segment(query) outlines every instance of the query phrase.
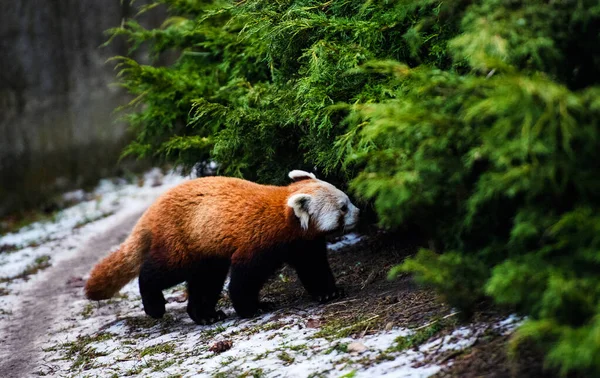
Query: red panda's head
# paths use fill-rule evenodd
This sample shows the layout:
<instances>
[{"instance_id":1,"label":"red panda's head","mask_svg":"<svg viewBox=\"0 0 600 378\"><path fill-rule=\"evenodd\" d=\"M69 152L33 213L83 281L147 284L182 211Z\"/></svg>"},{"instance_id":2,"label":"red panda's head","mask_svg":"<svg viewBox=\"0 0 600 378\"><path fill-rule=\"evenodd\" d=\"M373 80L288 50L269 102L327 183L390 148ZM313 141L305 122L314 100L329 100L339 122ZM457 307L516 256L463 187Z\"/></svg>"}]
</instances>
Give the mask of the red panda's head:
<instances>
[{"instance_id":1,"label":"red panda's head","mask_svg":"<svg viewBox=\"0 0 600 378\"><path fill-rule=\"evenodd\" d=\"M358 222L359 209L353 205L346 194L329 183L316 178L314 174L298 170L293 170L287 175L297 183L293 185L293 190L287 201L287 205L293 209L294 213L299 220L302 228L306 230L312 225L318 233L326 233L343 230L343 231L352 229Z\"/></svg>"}]
</instances>

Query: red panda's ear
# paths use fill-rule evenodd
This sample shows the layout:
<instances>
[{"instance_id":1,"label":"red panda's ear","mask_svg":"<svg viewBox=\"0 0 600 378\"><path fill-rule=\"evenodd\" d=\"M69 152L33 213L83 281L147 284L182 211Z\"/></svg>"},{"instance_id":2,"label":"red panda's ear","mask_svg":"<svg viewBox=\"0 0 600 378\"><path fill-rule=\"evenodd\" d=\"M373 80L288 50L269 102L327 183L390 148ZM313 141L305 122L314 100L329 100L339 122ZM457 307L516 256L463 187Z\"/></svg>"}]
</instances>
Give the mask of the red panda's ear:
<instances>
[{"instance_id":1,"label":"red panda's ear","mask_svg":"<svg viewBox=\"0 0 600 378\"><path fill-rule=\"evenodd\" d=\"M289 178L293 180L294 181L299 181L309 179L316 179L316 176L312 173L300 170L293 170L288 173Z\"/></svg>"},{"instance_id":2,"label":"red panda's ear","mask_svg":"<svg viewBox=\"0 0 600 378\"><path fill-rule=\"evenodd\" d=\"M309 207L312 197L307 194L294 194L288 198L287 205L293 209L295 215L299 218L301 226L304 230L308 229L310 215L309 212Z\"/></svg>"}]
</instances>

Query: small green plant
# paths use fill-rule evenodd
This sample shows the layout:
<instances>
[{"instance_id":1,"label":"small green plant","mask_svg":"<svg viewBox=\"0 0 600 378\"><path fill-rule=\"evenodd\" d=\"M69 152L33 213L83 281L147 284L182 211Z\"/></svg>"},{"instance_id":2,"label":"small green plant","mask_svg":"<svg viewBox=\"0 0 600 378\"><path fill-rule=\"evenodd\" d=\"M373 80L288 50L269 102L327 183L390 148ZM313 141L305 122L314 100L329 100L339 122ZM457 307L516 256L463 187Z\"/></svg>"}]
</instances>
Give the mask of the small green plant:
<instances>
[{"instance_id":1,"label":"small green plant","mask_svg":"<svg viewBox=\"0 0 600 378\"><path fill-rule=\"evenodd\" d=\"M289 347L290 350L297 352L299 352L307 350L308 348L306 344L297 344L299 345L294 345Z\"/></svg>"},{"instance_id":2,"label":"small green plant","mask_svg":"<svg viewBox=\"0 0 600 378\"><path fill-rule=\"evenodd\" d=\"M344 353L348 353L348 343L338 343L333 349L339 352Z\"/></svg>"},{"instance_id":3,"label":"small green plant","mask_svg":"<svg viewBox=\"0 0 600 378\"><path fill-rule=\"evenodd\" d=\"M173 359L167 358L167 359L160 361L157 362L153 361L152 364L152 371L157 372L161 372L165 369L173 365L176 361Z\"/></svg>"},{"instance_id":4,"label":"small green plant","mask_svg":"<svg viewBox=\"0 0 600 378\"><path fill-rule=\"evenodd\" d=\"M401 336L395 339L396 346L395 344L389 351L401 351L412 348L417 348L424 343L447 328L455 326L456 322L451 319L442 319L440 320L436 320L425 326L420 328L413 333L407 336Z\"/></svg>"},{"instance_id":5,"label":"small green plant","mask_svg":"<svg viewBox=\"0 0 600 378\"><path fill-rule=\"evenodd\" d=\"M266 351L257 355L252 359L255 361L259 361L266 358L267 357L271 354L271 351Z\"/></svg>"},{"instance_id":6,"label":"small green plant","mask_svg":"<svg viewBox=\"0 0 600 378\"><path fill-rule=\"evenodd\" d=\"M376 323L378 316L375 316L364 319L364 317L360 316L356 319L349 321L347 319L341 320L332 319L326 322L319 331L315 333L314 337L322 337L330 340L347 337L360 332Z\"/></svg>"},{"instance_id":7,"label":"small green plant","mask_svg":"<svg viewBox=\"0 0 600 378\"><path fill-rule=\"evenodd\" d=\"M170 354L171 352L172 354L175 349L175 345L172 343L161 343L163 344L159 344L148 347L141 351L140 356L141 357L158 354L163 353Z\"/></svg>"},{"instance_id":8,"label":"small green plant","mask_svg":"<svg viewBox=\"0 0 600 378\"><path fill-rule=\"evenodd\" d=\"M228 356L224 358L219 363L223 366L227 366L234 362L236 359L232 356Z\"/></svg>"},{"instance_id":9,"label":"small green plant","mask_svg":"<svg viewBox=\"0 0 600 378\"><path fill-rule=\"evenodd\" d=\"M286 364L292 364L295 360L295 358L291 356L291 355L284 351L282 351L276 356Z\"/></svg>"},{"instance_id":10,"label":"small green plant","mask_svg":"<svg viewBox=\"0 0 600 378\"><path fill-rule=\"evenodd\" d=\"M223 326L219 325L215 327L214 328L203 331L202 334L203 338L208 339L209 339L225 331L226 331L227 328Z\"/></svg>"},{"instance_id":11,"label":"small green plant","mask_svg":"<svg viewBox=\"0 0 600 378\"><path fill-rule=\"evenodd\" d=\"M94 309L94 305L90 303L87 303L81 313L81 316L85 319L89 318L92 314Z\"/></svg>"},{"instance_id":12,"label":"small green plant","mask_svg":"<svg viewBox=\"0 0 600 378\"><path fill-rule=\"evenodd\" d=\"M354 378L356 375L357 374L355 370L354 370L350 372L339 377L342 378Z\"/></svg>"},{"instance_id":13,"label":"small green plant","mask_svg":"<svg viewBox=\"0 0 600 378\"><path fill-rule=\"evenodd\" d=\"M72 361L71 369L88 368L93 364L95 358L106 355L106 353L98 352L91 344L111 339L113 335L106 333L100 333L100 334L88 336L78 337L75 341L62 344L57 348L64 352L64 358L68 360Z\"/></svg>"},{"instance_id":14,"label":"small green plant","mask_svg":"<svg viewBox=\"0 0 600 378\"><path fill-rule=\"evenodd\" d=\"M137 365L130 369L123 373L125 374L122 375L127 376L138 376L144 369L144 367L140 365Z\"/></svg>"},{"instance_id":15,"label":"small green plant","mask_svg":"<svg viewBox=\"0 0 600 378\"><path fill-rule=\"evenodd\" d=\"M239 378L250 378L248 377L256 378L260 378L265 376L263 369L259 368L255 368L245 372L244 372L237 376Z\"/></svg>"}]
</instances>

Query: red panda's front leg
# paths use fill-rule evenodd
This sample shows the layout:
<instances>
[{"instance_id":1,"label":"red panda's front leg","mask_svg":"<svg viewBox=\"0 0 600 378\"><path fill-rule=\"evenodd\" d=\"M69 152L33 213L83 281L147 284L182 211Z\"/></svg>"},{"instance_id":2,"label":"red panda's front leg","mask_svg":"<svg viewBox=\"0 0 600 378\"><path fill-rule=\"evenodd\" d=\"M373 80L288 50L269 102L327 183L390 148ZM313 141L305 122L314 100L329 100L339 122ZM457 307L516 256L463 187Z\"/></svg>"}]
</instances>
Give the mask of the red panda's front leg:
<instances>
[{"instance_id":1,"label":"red panda's front leg","mask_svg":"<svg viewBox=\"0 0 600 378\"><path fill-rule=\"evenodd\" d=\"M324 238L320 238L315 240L298 242L294 243L290 248L286 262L295 269L301 282L309 294L318 302L323 303L333 299L338 298L344 295L343 290L336 286L335 279L329 265L327 258L327 253L326 242Z\"/></svg>"}]
</instances>

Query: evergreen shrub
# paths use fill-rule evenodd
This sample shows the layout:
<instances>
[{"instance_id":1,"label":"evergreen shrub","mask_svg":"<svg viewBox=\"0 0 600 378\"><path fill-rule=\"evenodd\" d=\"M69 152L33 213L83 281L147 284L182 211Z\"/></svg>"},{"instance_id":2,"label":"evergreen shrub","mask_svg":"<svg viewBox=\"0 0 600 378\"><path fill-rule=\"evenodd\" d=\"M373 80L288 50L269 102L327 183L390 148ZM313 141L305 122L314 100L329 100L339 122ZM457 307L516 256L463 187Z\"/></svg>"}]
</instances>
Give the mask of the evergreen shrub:
<instances>
[{"instance_id":1,"label":"evergreen shrub","mask_svg":"<svg viewBox=\"0 0 600 378\"><path fill-rule=\"evenodd\" d=\"M200 161L216 160L221 174L240 176L261 182L282 183L289 169L316 167L322 175L342 184L347 183L357 196L372 203L384 228L416 223L430 238L435 249L422 250L390 273L412 272L418 280L435 288L454 306L468 310L484 295L528 317L512 339L515 349L524 340L537 341L547 352L546 363L564 373L571 371L600 372L600 3L589 0L244 0L240 1L158 0L141 11L150 11L155 5L167 5L170 16L160 29L146 30L133 20L109 32L113 37L125 36L134 48L147 44L155 56L171 50L179 54L174 65L145 65L125 57L117 58L121 83L134 97L125 116L138 137L124 153L167 160L189 168Z\"/></svg>"}]
</instances>

